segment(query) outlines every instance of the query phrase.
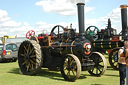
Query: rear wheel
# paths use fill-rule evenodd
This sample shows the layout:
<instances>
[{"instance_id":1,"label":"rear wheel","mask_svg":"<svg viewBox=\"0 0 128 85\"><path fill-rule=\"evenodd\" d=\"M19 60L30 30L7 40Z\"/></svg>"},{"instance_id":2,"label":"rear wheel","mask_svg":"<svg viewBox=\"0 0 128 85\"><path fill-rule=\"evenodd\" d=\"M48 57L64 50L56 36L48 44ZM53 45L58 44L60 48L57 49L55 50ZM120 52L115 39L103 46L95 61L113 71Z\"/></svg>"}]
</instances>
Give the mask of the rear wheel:
<instances>
[{"instance_id":1,"label":"rear wheel","mask_svg":"<svg viewBox=\"0 0 128 85\"><path fill-rule=\"evenodd\" d=\"M41 69L42 65L42 54L40 45L35 41L33 40L27 40L23 42L22 42L19 48L18 55L18 60L19 66L21 70L22 74L29 75L31 75L35 74Z\"/></svg>"},{"instance_id":2,"label":"rear wheel","mask_svg":"<svg viewBox=\"0 0 128 85\"><path fill-rule=\"evenodd\" d=\"M81 64L79 60L76 56L72 54L67 54L69 55L64 56L61 63L61 73L65 80L70 81L74 81L79 78L81 71Z\"/></svg>"}]
</instances>

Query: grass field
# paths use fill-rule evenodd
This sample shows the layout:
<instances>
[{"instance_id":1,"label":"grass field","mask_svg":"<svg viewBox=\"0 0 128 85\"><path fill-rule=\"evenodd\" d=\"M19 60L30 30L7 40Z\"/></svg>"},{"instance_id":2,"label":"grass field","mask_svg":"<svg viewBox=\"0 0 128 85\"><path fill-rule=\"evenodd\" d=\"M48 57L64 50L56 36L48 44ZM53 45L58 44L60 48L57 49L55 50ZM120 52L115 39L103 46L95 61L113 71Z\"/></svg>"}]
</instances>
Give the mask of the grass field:
<instances>
[{"instance_id":1,"label":"grass field","mask_svg":"<svg viewBox=\"0 0 128 85\"><path fill-rule=\"evenodd\" d=\"M8 63L0 63L0 85L119 85L119 75L118 71L113 70L110 66L108 62L108 67L105 73L105 74L100 77L96 77L92 76L86 71L82 71L80 78L75 81L76 82L71 82L65 81L61 75L61 74L62 73L53 71L49 71L46 69L42 68L41 72L35 76L31 76L23 75L19 74L19 69L18 62L12 62Z\"/></svg>"}]
</instances>

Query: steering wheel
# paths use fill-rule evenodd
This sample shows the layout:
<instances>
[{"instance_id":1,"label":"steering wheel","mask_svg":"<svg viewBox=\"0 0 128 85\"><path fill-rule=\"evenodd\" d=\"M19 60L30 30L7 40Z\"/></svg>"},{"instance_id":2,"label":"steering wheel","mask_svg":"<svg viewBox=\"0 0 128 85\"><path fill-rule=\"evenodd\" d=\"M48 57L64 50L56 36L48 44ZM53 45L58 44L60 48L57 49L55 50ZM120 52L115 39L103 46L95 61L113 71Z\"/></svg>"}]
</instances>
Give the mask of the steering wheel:
<instances>
[{"instance_id":1,"label":"steering wheel","mask_svg":"<svg viewBox=\"0 0 128 85\"><path fill-rule=\"evenodd\" d=\"M50 34L51 35L60 37L60 35L59 35L61 31L64 31L64 27L60 25L57 25L53 27Z\"/></svg>"},{"instance_id":2,"label":"steering wheel","mask_svg":"<svg viewBox=\"0 0 128 85\"><path fill-rule=\"evenodd\" d=\"M30 37L35 35L35 31L31 30L26 33L26 38L29 39L30 39Z\"/></svg>"}]
</instances>

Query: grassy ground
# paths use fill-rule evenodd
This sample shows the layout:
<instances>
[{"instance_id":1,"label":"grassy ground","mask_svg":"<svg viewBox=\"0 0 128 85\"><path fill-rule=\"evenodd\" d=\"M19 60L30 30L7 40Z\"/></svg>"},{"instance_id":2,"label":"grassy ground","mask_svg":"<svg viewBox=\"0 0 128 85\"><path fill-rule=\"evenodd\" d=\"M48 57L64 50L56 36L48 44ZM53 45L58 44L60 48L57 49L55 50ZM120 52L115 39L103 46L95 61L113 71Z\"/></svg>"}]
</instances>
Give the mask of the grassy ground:
<instances>
[{"instance_id":1,"label":"grassy ground","mask_svg":"<svg viewBox=\"0 0 128 85\"><path fill-rule=\"evenodd\" d=\"M64 81L63 77L62 77L60 72L50 71L49 71L46 69L42 69L40 73L35 76L31 76L23 75L19 74L19 69L18 62L12 62L8 63L0 63L0 85L119 85L119 75L118 71L113 70L110 66L108 62L108 67L105 73L105 74L100 77L89 76L91 75L86 71L82 71L80 78L78 79L74 82L72 82Z\"/></svg>"}]
</instances>

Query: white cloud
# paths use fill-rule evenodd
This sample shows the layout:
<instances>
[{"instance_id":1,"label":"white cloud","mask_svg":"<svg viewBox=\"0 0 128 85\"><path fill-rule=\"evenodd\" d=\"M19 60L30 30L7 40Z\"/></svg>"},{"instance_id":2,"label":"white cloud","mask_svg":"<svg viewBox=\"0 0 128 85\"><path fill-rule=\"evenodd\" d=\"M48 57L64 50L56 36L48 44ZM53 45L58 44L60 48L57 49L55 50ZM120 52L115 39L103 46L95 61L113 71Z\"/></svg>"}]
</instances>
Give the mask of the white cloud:
<instances>
[{"instance_id":1,"label":"white cloud","mask_svg":"<svg viewBox=\"0 0 128 85\"><path fill-rule=\"evenodd\" d=\"M21 25L21 23L19 21L18 23L14 21L10 20L11 21L7 21L2 23L2 27L17 27Z\"/></svg>"},{"instance_id":2,"label":"white cloud","mask_svg":"<svg viewBox=\"0 0 128 85\"><path fill-rule=\"evenodd\" d=\"M90 1L91 0L68 0L65 2L69 2L73 4L80 3L86 3Z\"/></svg>"},{"instance_id":3,"label":"white cloud","mask_svg":"<svg viewBox=\"0 0 128 85\"><path fill-rule=\"evenodd\" d=\"M3 22L11 19L8 17L8 13L4 10L0 9L0 22Z\"/></svg>"},{"instance_id":4,"label":"white cloud","mask_svg":"<svg viewBox=\"0 0 128 85\"><path fill-rule=\"evenodd\" d=\"M32 29L35 29L33 27L29 26L30 25L26 22L23 23L23 27L21 22L17 22L13 20L12 21L10 17L8 17L8 15L7 11L0 9L0 36L8 35L9 36L13 36L18 35L20 37L21 36L25 36L26 32Z\"/></svg>"},{"instance_id":5,"label":"white cloud","mask_svg":"<svg viewBox=\"0 0 128 85\"><path fill-rule=\"evenodd\" d=\"M42 1L36 2L37 7L38 6L41 6L43 8L44 12L54 12L58 14L65 15L76 15L77 13L76 3L81 2L85 2L86 3L90 0L84 0L86 1L82 0L60 0L62 1L58 0L44 0ZM85 7L85 11L86 9L85 13L86 13L94 9L94 7Z\"/></svg>"},{"instance_id":6,"label":"white cloud","mask_svg":"<svg viewBox=\"0 0 128 85\"><path fill-rule=\"evenodd\" d=\"M45 30L50 31L51 30L50 27L51 29L51 24L49 24L45 22L40 21L36 23L37 28L34 30L39 31L44 31Z\"/></svg>"},{"instance_id":7,"label":"white cloud","mask_svg":"<svg viewBox=\"0 0 128 85\"><path fill-rule=\"evenodd\" d=\"M0 20L0 22L3 22L9 20L11 19L8 17L1 17Z\"/></svg>"},{"instance_id":8,"label":"white cloud","mask_svg":"<svg viewBox=\"0 0 128 85\"><path fill-rule=\"evenodd\" d=\"M0 9L0 18L7 16L9 14L4 10Z\"/></svg>"},{"instance_id":9,"label":"white cloud","mask_svg":"<svg viewBox=\"0 0 128 85\"><path fill-rule=\"evenodd\" d=\"M3 31L2 30L0 34L3 35L7 35L7 32Z\"/></svg>"},{"instance_id":10,"label":"white cloud","mask_svg":"<svg viewBox=\"0 0 128 85\"><path fill-rule=\"evenodd\" d=\"M30 25L26 22L24 22L24 26L28 26Z\"/></svg>"}]
</instances>

